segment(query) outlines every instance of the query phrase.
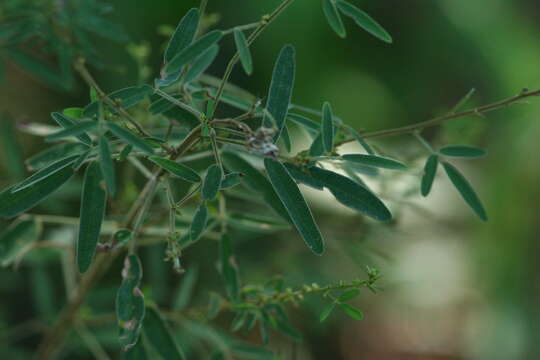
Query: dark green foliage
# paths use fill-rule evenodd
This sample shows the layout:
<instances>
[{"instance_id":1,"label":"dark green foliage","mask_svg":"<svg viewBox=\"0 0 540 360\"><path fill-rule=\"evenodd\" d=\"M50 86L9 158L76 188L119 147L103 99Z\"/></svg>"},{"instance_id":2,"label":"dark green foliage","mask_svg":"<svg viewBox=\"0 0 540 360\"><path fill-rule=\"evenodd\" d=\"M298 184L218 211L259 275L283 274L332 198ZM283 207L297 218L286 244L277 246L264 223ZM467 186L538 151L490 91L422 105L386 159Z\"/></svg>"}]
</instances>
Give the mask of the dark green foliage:
<instances>
[{"instance_id":1,"label":"dark green foliage","mask_svg":"<svg viewBox=\"0 0 540 360\"><path fill-rule=\"evenodd\" d=\"M437 155L431 155L426 162L424 169L424 172L421 183L421 192L422 196L426 196L430 193L436 174L438 166L439 160Z\"/></svg>"},{"instance_id":2,"label":"dark green foliage","mask_svg":"<svg viewBox=\"0 0 540 360\"><path fill-rule=\"evenodd\" d=\"M164 359L179 360L186 359L173 338L168 327L156 309L152 307L148 307L146 311L146 315L144 319L144 333L149 343L158 354Z\"/></svg>"},{"instance_id":3,"label":"dark green foliage","mask_svg":"<svg viewBox=\"0 0 540 360\"><path fill-rule=\"evenodd\" d=\"M449 178L461 195L465 201L477 215L482 221L487 221L487 215L485 210L481 202L476 193L468 181L454 166L447 162L443 162L442 164Z\"/></svg>"},{"instance_id":4,"label":"dark green foliage","mask_svg":"<svg viewBox=\"0 0 540 360\"><path fill-rule=\"evenodd\" d=\"M223 171L219 165L212 165L207 171L206 176L202 185L201 192L203 199L208 200L213 200L217 195L220 189L223 178Z\"/></svg>"}]
</instances>

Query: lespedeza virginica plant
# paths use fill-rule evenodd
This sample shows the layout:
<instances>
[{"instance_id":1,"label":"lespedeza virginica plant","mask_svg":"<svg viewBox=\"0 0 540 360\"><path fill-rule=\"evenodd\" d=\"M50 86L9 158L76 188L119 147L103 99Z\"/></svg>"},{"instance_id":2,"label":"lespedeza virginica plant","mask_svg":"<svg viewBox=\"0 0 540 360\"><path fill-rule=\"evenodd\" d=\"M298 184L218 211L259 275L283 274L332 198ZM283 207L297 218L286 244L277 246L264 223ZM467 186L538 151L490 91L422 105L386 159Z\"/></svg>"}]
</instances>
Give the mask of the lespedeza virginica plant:
<instances>
[{"instance_id":1,"label":"lespedeza virginica plant","mask_svg":"<svg viewBox=\"0 0 540 360\"><path fill-rule=\"evenodd\" d=\"M57 127L44 129L26 123L21 130L41 135L51 147L24 162L34 175L0 192L0 218L16 219L1 235L3 267L18 263L32 247L38 247L43 224L78 226L75 250L77 269L83 275L72 288L67 304L43 338L37 353L40 359L49 359L57 353L71 328L83 331L80 308L97 281L109 271L117 256L124 258L116 299L116 318L119 329L119 344L126 359L150 358L147 351L167 359L184 358L183 352L169 331L167 321L181 321L192 331L205 327L222 311L234 314L230 331L259 329L263 346L248 345L231 336L224 336L226 347L211 346L204 358L229 359L249 352L253 358L275 358L267 347L270 328L299 341L302 337L286 316L287 304L300 305L307 296L322 296L329 304L320 311L320 321L326 320L336 308L359 320L364 315L348 301L360 295L362 287L377 292L378 270L367 268L365 277L328 285L307 284L294 289L286 286L279 277L257 285L242 283L238 266L243 260L235 258L231 229L241 224L276 232L294 228L314 255L324 255L326 241L298 185L330 191L336 201L378 222L392 221L392 213L384 201L360 179L366 169L405 171L410 168L402 161L383 156L370 145L370 139L398 135L413 136L426 151L426 162L417 189L428 197L440 166L479 219L487 220L486 210L469 182L450 161L454 158L480 158L486 151L469 145L448 145L436 150L420 135L425 128L468 115L480 115L518 102L525 98L540 95L540 91L523 90L520 94L496 103L462 111L472 91L446 115L408 126L372 132L358 132L336 115L340 111L325 101L319 110L292 103L296 66L294 46L285 45L277 56L267 97L259 99L229 82L233 69L241 67L249 76L255 68L249 47L294 0L284 0L277 8L254 23L227 30L210 29L205 16L207 1L186 13L169 39L158 78L151 82L106 93L95 80L87 65L100 68L99 56L88 39L89 32L118 41L127 40L120 28L106 19L109 8L96 0L74 3L62 1L31 4L24 17L17 12L28 2L10 0L4 5L7 16L0 28L0 42L3 55L55 88L70 90L77 73L90 88L90 103L83 107L72 107L51 114ZM155 237L167 244L163 257L176 273L184 273L184 252L203 238L219 241L218 267L224 287L211 293L208 309L187 309L187 299L175 309L160 309L146 300L142 287L144 271L138 252L141 247L156 243ZM338 37L346 38L348 19L383 42L392 43L392 37L380 24L350 2L342 0L322 0L322 11ZM27 214L30 210L78 174L83 176L79 218ZM224 37L233 37L237 50L220 79L205 72L217 57ZM118 166L130 166L145 179L145 185L135 190L137 196L125 197L119 186ZM267 210L267 217L231 213L228 201L239 197L245 201L261 198ZM292 153L295 142L293 127L303 130L312 139L309 148ZM366 152L342 154L340 146L356 141ZM193 270L183 275L184 299L196 277ZM235 110L236 116L221 117L223 106ZM52 53L56 59L54 67L40 59ZM119 204L129 198L129 210ZM43 6L53 6L42 16ZM190 165L202 160L205 167Z\"/></svg>"}]
</instances>

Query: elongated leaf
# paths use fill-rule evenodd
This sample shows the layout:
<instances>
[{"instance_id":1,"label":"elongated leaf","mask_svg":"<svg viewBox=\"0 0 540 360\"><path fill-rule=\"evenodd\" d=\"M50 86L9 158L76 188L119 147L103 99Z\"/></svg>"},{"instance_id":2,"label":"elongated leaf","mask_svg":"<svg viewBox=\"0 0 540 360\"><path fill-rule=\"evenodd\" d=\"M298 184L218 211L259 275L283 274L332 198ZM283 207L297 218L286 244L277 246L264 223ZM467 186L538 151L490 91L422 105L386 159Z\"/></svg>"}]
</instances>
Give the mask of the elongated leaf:
<instances>
[{"instance_id":1,"label":"elongated leaf","mask_svg":"<svg viewBox=\"0 0 540 360\"><path fill-rule=\"evenodd\" d=\"M150 155L154 154L153 148L143 140L138 137L128 130L119 126L112 122L108 121L107 126L111 131L115 135L127 144L131 145L136 148Z\"/></svg>"},{"instance_id":2,"label":"elongated leaf","mask_svg":"<svg viewBox=\"0 0 540 360\"><path fill-rule=\"evenodd\" d=\"M330 303L332 304L328 304L321 313L320 315L320 319L319 319L321 323L325 321L331 314L335 308L336 307L336 303Z\"/></svg>"},{"instance_id":3,"label":"elongated leaf","mask_svg":"<svg viewBox=\"0 0 540 360\"><path fill-rule=\"evenodd\" d=\"M446 146L440 149L439 148L439 153L443 155L448 157L463 158L478 158L486 156L486 151L481 148L463 145L449 145L451 146Z\"/></svg>"},{"instance_id":4,"label":"elongated leaf","mask_svg":"<svg viewBox=\"0 0 540 360\"><path fill-rule=\"evenodd\" d=\"M243 181L244 175L241 173L236 172L234 173L230 173L226 175L225 176L221 184L221 189L228 189L233 187L239 184Z\"/></svg>"},{"instance_id":5,"label":"elongated leaf","mask_svg":"<svg viewBox=\"0 0 540 360\"><path fill-rule=\"evenodd\" d=\"M61 143L53 146L27 159L25 162L26 165L30 171L34 171L42 169L58 161L74 155L78 155L88 150L88 146L81 143Z\"/></svg>"},{"instance_id":6,"label":"elongated leaf","mask_svg":"<svg viewBox=\"0 0 540 360\"><path fill-rule=\"evenodd\" d=\"M324 252L324 241L319 229L313 218L311 211L306 202L302 194L286 169L282 164L275 160L267 158L264 161L266 169L272 185L286 209L294 224L308 246L315 254L320 255Z\"/></svg>"},{"instance_id":7,"label":"elongated leaf","mask_svg":"<svg viewBox=\"0 0 540 360\"><path fill-rule=\"evenodd\" d=\"M138 104L154 93L154 89L147 85L137 86L124 88L113 92L107 96L114 101L119 103L123 109L128 109ZM97 116L99 109L99 101L95 101L90 104L84 109L84 116L90 117ZM112 111L116 111L109 106L108 107Z\"/></svg>"},{"instance_id":8,"label":"elongated leaf","mask_svg":"<svg viewBox=\"0 0 540 360\"><path fill-rule=\"evenodd\" d=\"M75 137L79 136L96 127L98 122L91 120L87 121L83 121L76 124L68 128L52 134L45 138L46 141L50 142L62 139L69 137Z\"/></svg>"},{"instance_id":9,"label":"elongated leaf","mask_svg":"<svg viewBox=\"0 0 540 360\"><path fill-rule=\"evenodd\" d=\"M20 191L29 187L39 182L72 165L77 159L80 155L75 155L58 161L52 164L46 168L34 174L20 183L16 185L12 188L12 192Z\"/></svg>"},{"instance_id":10,"label":"elongated leaf","mask_svg":"<svg viewBox=\"0 0 540 360\"><path fill-rule=\"evenodd\" d=\"M16 192L12 192L13 187L5 190L0 193L0 218L12 218L32 208L45 199L51 194L58 189L74 175L74 171L71 167L67 167L22 190Z\"/></svg>"},{"instance_id":11,"label":"elongated leaf","mask_svg":"<svg viewBox=\"0 0 540 360\"><path fill-rule=\"evenodd\" d=\"M277 125L278 130L274 140L278 139L285 126L285 122L292 96L295 78L295 48L291 45L286 45L281 51L274 67L272 78L267 101L266 108L273 118ZM264 123L266 127L272 127L270 117L265 116Z\"/></svg>"},{"instance_id":12,"label":"elongated leaf","mask_svg":"<svg viewBox=\"0 0 540 360\"><path fill-rule=\"evenodd\" d=\"M355 23L369 33L381 40L387 43L392 43L393 41L391 36L385 29L366 13L355 6L346 1L342 0L337 0L336 4L339 10L345 15L353 19Z\"/></svg>"},{"instance_id":13,"label":"elongated leaf","mask_svg":"<svg viewBox=\"0 0 540 360\"><path fill-rule=\"evenodd\" d=\"M148 307L146 310L146 315L144 321L144 332L149 342L157 353L160 354L163 359L172 360L183 360L185 357L179 347L176 343L168 327L156 309L152 307Z\"/></svg>"},{"instance_id":14,"label":"elongated leaf","mask_svg":"<svg viewBox=\"0 0 540 360\"><path fill-rule=\"evenodd\" d=\"M99 140L99 161L102 173L106 183L110 195L114 196L116 192L116 176L114 164L111 154L109 143L105 136L101 136Z\"/></svg>"},{"instance_id":15,"label":"elongated leaf","mask_svg":"<svg viewBox=\"0 0 540 360\"><path fill-rule=\"evenodd\" d=\"M488 220L486 212L480 200L472 187L465 177L452 165L446 162L442 162L443 166L448 176L465 201L478 216L483 222Z\"/></svg>"},{"instance_id":16,"label":"elongated leaf","mask_svg":"<svg viewBox=\"0 0 540 360\"><path fill-rule=\"evenodd\" d=\"M312 135L318 135L320 131L320 125L316 122L308 118L298 114L292 113L288 113L287 116L288 120L289 120L299 125L304 128Z\"/></svg>"},{"instance_id":17,"label":"elongated leaf","mask_svg":"<svg viewBox=\"0 0 540 360\"><path fill-rule=\"evenodd\" d=\"M323 155L324 153L323 138L322 134L319 134L313 141L310 147L309 151L309 155L313 157L318 157Z\"/></svg>"},{"instance_id":18,"label":"elongated leaf","mask_svg":"<svg viewBox=\"0 0 540 360\"><path fill-rule=\"evenodd\" d=\"M0 234L0 266L5 267L10 266L25 249L29 245L38 240L39 235L42 229L34 219L29 219L27 220L18 220L1 233Z\"/></svg>"},{"instance_id":19,"label":"elongated leaf","mask_svg":"<svg viewBox=\"0 0 540 360\"><path fill-rule=\"evenodd\" d=\"M218 54L220 49L218 45L213 45L206 51L195 59L186 74L184 80L185 83L188 84L198 79L200 75L204 73L214 62Z\"/></svg>"},{"instance_id":20,"label":"elongated leaf","mask_svg":"<svg viewBox=\"0 0 540 360\"><path fill-rule=\"evenodd\" d=\"M208 170L201 189L202 198L206 200L213 200L217 195L219 191L223 177L223 173L221 167L216 164L211 166L210 166Z\"/></svg>"},{"instance_id":21,"label":"elongated leaf","mask_svg":"<svg viewBox=\"0 0 540 360\"><path fill-rule=\"evenodd\" d=\"M173 175L183 179L184 180L193 183L197 183L201 181L201 177L194 170L189 167L184 165L165 158L157 157L154 156L147 158Z\"/></svg>"},{"instance_id":22,"label":"elongated leaf","mask_svg":"<svg viewBox=\"0 0 540 360\"><path fill-rule=\"evenodd\" d=\"M221 273L224 280L227 293L230 299L234 301L238 300L239 296L240 286L239 282L237 266L233 256L231 240L226 232L222 237L220 244L220 263Z\"/></svg>"},{"instance_id":23,"label":"elongated leaf","mask_svg":"<svg viewBox=\"0 0 540 360\"><path fill-rule=\"evenodd\" d=\"M291 228L290 224L282 222L276 219L272 218L257 216L253 215L239 214L230 214L227 219L227 223L232 227L240 230L259 233L270 233L278 231L288 230Z\"/></svg>"},{"instance_id":24,"label":"elongated leaf","mask_svg":"<svg viewBox=\"0 0 540 360\"><path fill-rule=\"evenodd\" d=\"M76 120L65 115L57 112L52 112L54 113L51 113L52 118L61 126L66 129L70 128L76 125L77 121ZM80 141L86 145L90 146L92 145L92 141L90 137L86 134L82 134L76 136Z\"/></svg>"},{"instance_id":25,"label":"elongated leaf","mask_svg":"<svg viewBox=\"0 0 540 360\"><path fill-rule=\"evenodd\" d=\"M350 135L354 137L357 141L364 149L368 154L372 155L376 154L375 153L370 146L360 134L353 128L347 125L344 125L345 128Z\"/></svg>"},{"instance_id":26,"label":"elongated leaf","mask_svg":"<svg viewBox=\"0 0 540 360\"><path fill-rule=\"evenodd\" d=\"M242 65L245 71L249 75L251 75L253 71L253 63L251 54L248 42L244 34L240 29L236 28L234 31L234 36L235 42Z\"/></svg>"},{"instance_id":27,"label":"elongated leaf","mask_svg":"<svg viewBox=\"0 0 540 360\"><path fill-rule=\"evenodd\" d=\"M63 114L71 118L83 118L84 116L84 109L79 107L71 107L63 110L62 113Z\"/></svg>"},{"instance_id":28,"label":"elongated leaf","mask_svg":"<svg viewBox=\"0 0 540 360\"><path fill-rule=\"evenodd\" d=\"M177 291L176 291L173 303L173 311L180 311L186 309L190 303L194 293L195 288L197 284L198 276L199 272L197 267L190 267L182 277L180 284Z\"/></svg>"},{"instance_id":29,"label":"elongated leaf","mask_svg":"<svg viewBox=\"0 0 540 360\"><path fill-rule=\"evenodd\" d=\"M323 190L325 185L321 182L314 178L306 171L297 166L288 163L284 164L284 165L289 173L294 179L296 181L303 184L311 187L318 190Z\"/></svg>"},{"instance_id":30,"label":"elongated leaf","mask_svg":"<svg viewBox=\"0 0 540 360\"><path fill-rule=\"evenodd\" d=\"M431 155L426 162L424 169L424 174L422 178L421 187L421 192L422 196L426 197L430 193L436 174L438 166L439 160L437 155Z\"/></svg>"},{"instance_id":31,"label":"elongated leaf","mask_svg":"<svg viewBox=\"0 0 540 360\"><path fill-rule=\"evenodd\" d=\"M367 166L381 168L396 170L406 170L408 166L396 160L384 157L374 155L358 154L346 154L342 156L343 160L352 162Z\"/></svg>"},{"instance_id":32,"label":"elongated leaf","mask_svg":"<svg viewBox=\"0 0 540 360\"><path fill-rule=\"evenodd\" d=\"M106 193L101 183L103 179L98 162L91 162L87 168L85 174L81 201L80 216L80 222L77 245L77 261L80 273L83 273L87 271L91 264L94 256L101 232L101 228L105 213L106 201Z\"/></svg>"},{"instance_id":33,"label":"elongated leaf","mask_svg":"<svg viewBox=\"0 0 540 360\"><path fill-rule=\"evenodd\" d=\"M166 75L174 74L181 70L183 66L188 64L199 56L207 51L211 47L219 42L223 36L223 32L216 30L210 32L194 42L190 45L183 49L180 53L176 54L166 66L164 70Z\"/></svg>"},{"instance_id":34,"label":"elongated leaf","mask_svg":"<svg viewBox=\"0 0 540 360\"><path fill-rule=\"evenodd\" d=\"M346 30L340 15L336 7L335 0L323 0L323 10L326 18L330 26L336 33L339 37L344 38L346 37Z\"/></svg>"},{"instance_id":35,"label":"elongated leaf","mask_svg":"<svg viewBox=\"0 0 540 360\"><path fill-rule=\"evenodd\" d=\"M345 302L352 299L356 297L360 294L360 290L358 289L352 289L347 291L346 291L339 296L338 301L341 302Z\"/></svg>"},{"instance_id":36,"label":"elongated leaf","mask_svg":"<svg viewBox=\"0 0 540 360\"><path fill-rule=\"evenodd\" d=\"M141 263L139 259L136 255L128 255L124 261L124 266L122 272L122 282L117 292L116 301L116 313L120 329L119 340L123 350L127 351L133 347L138 342L146 311L143 293L140 289L140 283L143 275L143 271Z\"/></svg>"},{"instance_id":37,"label":"elongated leaf","mask_svg":"<svg viewBox=\"0 0 540 360\"><path fill-rule=\"evenodd\" d=\"M265 201L275 212L288 221L291 222L289 215L268 179L248 162L241 157L234 153L228 152L222 153L223 161L229 170L237 171L245 175L244 182L253 190L262 194Z\"/></svg>"},{"instance_id":38,"label":"elongated leaf","mask_svg":"<svg viewBox=\"0 0 540 360\"><path fill-rule=\"evenodd\" d=\"M334 172L316 167L312 167L310 170L311 175L316 179L322 182L328 188L338 201L344 205L356 210L379 221L387 221L391 220L392 216L390 212L383 202L371 192L365 188L359 185L350 179Z\"/></svg>"},{"instance_id":39,"label":"elongated leaf","mask_svg":"<svg viewBox=\"0 0 540 360\"><path fill-rule=\"evenodd\" d=\"M342 303L338 305L345 313L354 319L358 320L362 320L363 318L363 314L361 311L354 307L348 304Z\"/></svg>"},{"instance_id":40,"label":"elongated leaf","mask_svg":"<svg viewBox=\"0 0 540 360\"><path fill-rule=\"evenodd\" d=\"M171 61L174 57L192 43L195 37L199 23L199 10L196 8L192 8L187 13L180 21L168 44L167 48L164 55L164 62L167 63Z\"/></svg>"},{"instance_id":41,"label":"elongated leaf","mask_svg":"<svg viewBox=\"0 0 540 360\"><path fill-rule=\"evenodd\" d=\"M150 360L144 345L143 339L141 337L141 340L137 342L134 346L130 347L123 355L123 360Z\"/></svg>"},{"instance_id":42,"label":"elongated leaf","mask_svg":"<svg viewBox=\"0 0 540 360\"><path fill-rule=\"evenodd\" d=\"M322 119L321 130L323 145L324 152L329 153L333 151L334 143L334 126L333 115L331 105L326 101L323 106L323 115Z\"/></svg>"},{"instance_id":43,"label":"elongated leaf","mask_svg":"<svg viewBox=\"0 0 540 360\"><path fill-rule=\"evenodd\" d=\"M8 114L0 114L0 150L1 152L0 159L2 159L8 174L11 179L15 180L19 180L24 177L26 173L22 162L23 156L22 148L19 142L14 124L14 123ZM1 84L1 77L0 82Z\"/></svg>"},{"instance_id":44,"label":"elongated leaf","mask_svg":"<svg viewBox=\"0 0 540 360\"><path fill-rule=\"evenodd\" d=\"M198 208L194 216L193 220L191 224L190 231L191 241L197 241L205 230L207 226L208 216L208 210L205 203L202 203Z\"/></svg>"}]
</instances>

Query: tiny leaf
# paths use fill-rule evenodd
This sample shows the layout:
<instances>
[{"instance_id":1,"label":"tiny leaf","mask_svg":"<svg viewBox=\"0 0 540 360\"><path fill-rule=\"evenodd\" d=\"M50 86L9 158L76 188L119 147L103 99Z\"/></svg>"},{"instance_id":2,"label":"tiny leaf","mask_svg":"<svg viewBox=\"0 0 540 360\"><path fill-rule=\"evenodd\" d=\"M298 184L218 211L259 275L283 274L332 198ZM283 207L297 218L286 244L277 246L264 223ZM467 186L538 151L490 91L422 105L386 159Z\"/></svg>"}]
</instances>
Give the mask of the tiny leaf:
<instances>
[{"instance_id":1,"label":"tiny leaf","mask_svg":"<svg viewBox=\"0 0 540 360\"><path fill-rule=\"evenodd\" d=\"M208 170L201 189L202 198L206 200L211 200L215 199L219 191L223 178L223 174L222 170L220 166L214 163Z\"/></svg>"},{"instance_id":2,"label":"tiny leaf","mask_svg":"<svg viewBox=\"0 0 540 360\"><path fill-rule=\"evenodd\" d=\"M426 162L424 169L424 174L422 178L421 187L421 192L422 196L426 197L430 193L436 174L438 166L439 160L437 155L431 155Z\"/></svg>"},{"instance_id":3,"label":"tiny leaf","mask_svg":"<svg viewBox=\"0 0 540 360\"><path fill-rule=\"evenodd\" d=\"M240 59L243 67L246 74L251 75L253 71L253 63L251 54L248 42L244 34L241 30L236 28L234 31L234 36L235 42Z\"/></svg>"},{"instance_id":4,"label":"tiny leaf","mask_svg":"<svg viewBox=\"0 0 540 360\"><path fill-rule=\"evenodd\" d=\"M446 162L442 162L443 166L448 176L465 201L478 216L482 220L487 222L487 216L484 208L480 200L472 187L465 177L452 165Z\"/></svg>"}]
</instances>

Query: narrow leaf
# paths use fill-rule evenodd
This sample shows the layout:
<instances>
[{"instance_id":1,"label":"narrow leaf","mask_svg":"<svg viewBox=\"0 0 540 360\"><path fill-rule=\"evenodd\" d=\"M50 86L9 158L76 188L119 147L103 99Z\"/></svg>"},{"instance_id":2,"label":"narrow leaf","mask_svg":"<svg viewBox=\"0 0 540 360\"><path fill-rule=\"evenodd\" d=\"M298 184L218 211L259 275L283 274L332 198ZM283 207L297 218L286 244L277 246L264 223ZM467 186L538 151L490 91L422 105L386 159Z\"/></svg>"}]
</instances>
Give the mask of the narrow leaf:
<instances>
[{"instance_id":1,"label":"narrow leaf","mask_svg":"<svg viewBox=\"0 0 540 360\"><path fill-rule=\"evenodd\" d=\"M308 246L315 254L320 255L324 252L324 241L319 229L313 218L312 213L298 187L284 166L279 162L269 158L265 158L264 163L271 183L286 209L294 224Z\"/></svg>"},{"instance_id":2,"label":"narrow leaf","mask_svg":"<svg viewBox=\"0 0 540 360\"><path fill-rule=\"evenodd\" d=\"M347 291L346 291L339 296L338 301L341 302L345 302L352 299L356 297L360 294L360 290L358 289L352 289Z\"/></svg>"},{"instance_id":3,"label":"narrow leaf","mask_svg":"<svg viewBox=\"0 0 540 360\"><path fill-rule=\"evenodd\" d=\"M313 141L310 147L309 151L309 155L312 157L318 157L323 155L324 153L323 137L320 133Z\"/></svg>"},{"instance_id":4,"label":"narrow leaf","mask_svg":"<svg viewBox=\"0 0 540 360\"><path fill-rule=\"evenodd\" d=\"M385 29L366 13L355 6L346 1L342 0L337 0L337 6L340 11L345 15L353 19L355 23L369 33L381 40L387 43L392 43L393 41L391 36Z\"/></svg>"},{"instance_id":5,"label":"narrow leaf","mask_svg":"<svg viewBox=\"0 0 540 360\"><path fill-rule=\"evenodd\" d=\"M308 118L298 114L292 113L288 113L287 116L288 120L289 120L295 123L304 128L312 135L318 135L320 130L320 125L316 122Z\"/></svg>"},{"instance_id":6,"label":"narrow leaf","mask_svg":"<svg viewBox=\"0 0 540 360\"><path fill-rule=\"evenodd\" d=\"M167 48L164 55L164 62L167 63L171 61L174 57L192 43L195 37L199 23L199 10L196 8L192 8L187 13L180 21L168 44Z\"/></svg>"},{"instance_id":7,"label":"narrow leaf","mask_svg":"<svg viewBox=\"0 0 540 360\"><path fill-rule=\"evenodd\" d=\"M439 153L443 155L448 157L461 158L478 158L486 156L486 151L481 148L463 145L449 145L451 146L446 146L440 149L439 148Z\"/></svg>"},{"instance_id":8,"label":"narrow leaf","mask_svg":"<svg viewBox=\"0 0 540 360\"><path fill-rule=\"evenodd\" d=\"M197 58L199 56L204 53L211 47L220 41L223 36L222 31L214 30L205 35L181 51L180 53L176 54L166 66L164 70L166 75L170 75L179 72L184 65L186 65Z\"/></svg>"},{"instance_id":9,"label":"narrow leaf","mask_svg":"<svg viewBox=\"0 0 540 360\"><path fill-rule=\"evenodd\" d=\"M52 164L46 168L34 174L20 183L16 185L12 188L12 192L16 192L27 188L39 182L72 165L77 159L79 155L75 155L58 161Z\"/></svg>"},{"instance_id":10,"label":"narrow leaf","mask_svg":"<svg viewBox=\"0 0 540 360\"><path fill-rule=\"evenodd\" d=\"M239 184L243 181L244 175L241 173L236 172L225 175L221 184L221 189L228 189L233 187Z\"/></svg>"},{"instance_id":11,"label":"narrow leaf","mask_svg":"<svg viewBox=\"0 0 540 360\"><path fill-rule=\"evenodd\" d=\"M240 29L236 28L234 31L234 36L235 42L242 65L246 74L251 75L253 71L253 63L251 54L247 40L244 34Z\"/></svg>"},{"instance_id":12,"label":"narrow leaf","mask_svg":"<svg viewBox=\"0 0 540 360\"><path fill-rule=\"evenodd\" d=\"M382 201L370 191L346 177L328 170L323 169L313 166L310 170L311 175L316 179L322 182L331 192L339 202L346 206L356 210L379 221L389 221L392 217L391 213Z\"/></svg>"},{"instance_id":13,"label":"narrow leaf","mask_svg":"<svg viewBox=\"0 0 540 360\"><path fill-rule=\"evenodd\" d=\"M157 353L164 359L171 360L181 360L185 359L184 355L175 341L168 327L156 309L152 307L147 307L146 314L144 321L144 333L149 342Z\"/></svg>"},{"instance_id":14,"label":"narrow leaf","mask_svg":"<svg viewBox=\"0 0 540 360\"><path fill-rule=\"evenodd\" d=\"M210 166L208 170L201 189L202 198L206 200L213 200L217 195L219 191L223 178L223 174L222 170L220 166L216 164Z\"/></svg>"},{"instance_id":15,"label":"narrow leaf","mask_svg":"<svg viewBox=\"0 0 540 360\"><path fill-rule=\"evenodd\" d=\"M337 33L339 37L344 38L346 37L346 30L340 15L337 10L335 0L323 0L323 10L326 18L331 28Z\"/></svg>"},{"instance_id":16,"label":"narrow leaf","mask_svg":"<svg viewBox=\"0 0 540 360\"><path fill-rule=\"evenodd\" d=\"M428 196L431 190L436 174L438 166L439 160L437 155L431 155L426 162L424 169L424 174L422 178L421 187L421 193L424 197Z\"/></svg>"},{"instance_id":17,"label":"narrow leaf","mask_svg":"<svg viewBox=\"0 0 540 360\"><path fill-rule=\"evenodd\" d=\"M372 155L376 154L375 153L370 146L360 134L353 128L347 125L343 125L349 134L355 138L357 142L361 145L368 154Z\"/></svg>"},{"instance_id":18,"label":"narrow leaf","mask_svg":"<svg viewBox=\"0 0 540 360\"><path fill-rule=\"evenodd\" d=\"M221 273L224 280L227 293L230 299L235 301L239 298L239 294L240 288L237 268L236 263L234 260L231 241L228 234L226 232L222 237L220 244L220 261Z\"/></svg>"},{"instance_id":19,"label":"narrow leaf","mask_svg":"<svg viewBox=\"0 0 540 360\"><path fill-rule=\"evenodd\" d=\"M102 223L105 215L106 199L106 193L102 185L103 178L98 162L91 162L86 170L83 185L80 213L80 222L77 245L77 262L80 273L86 272L90 266L92 262L100 236Z\"/></svg>"},{"instance_id":20,"label":"narrow leaf","mask_svg":"<svg viewBox=\"0 0 540 360\"><path fill-rule=\"evenodd\" d=\"M129 87L117 90L109 94L108 93L108 97L114 101L119 103L123 109L128 109L138 104L154 93L154 89L146 84L141 86L137 86ZM84 115L88 117L93 117L98 115L99 109L99 101L95 101L90 104L84 109ZM107 105L112 111L116 111L109 106Z\"/></svg>"},{"instance_id":21,"label":"narrow leaf","mask_svg":"<svg viewBox=\"0 0 540 360\"><path fill-rule=\"evenodd\" d=\"M39 235L41 231L40 227L33 218L29 220L23 220L17 221L12 224L0 234L0 265L3 267L7 267L14 263L20 254L25 251L26 247L38 240Z\"/></svg>"},{"instance_id":22,"label":"narrow leaf","mask_svg":"<svg viewBox=\"0 0 540 360\"><path fill-rule=\"evenodd\" d=\"M273 71L272 79L267 99L266 108L273 118L279 128L274 140L278 139L285 126L286 118L291 100L295 78L295 48L291 45L286 45L281 51ZM271 121L269 117L265 115L264 123L266 127L271 127Z\"/></svg>"},{"instance_id":23,"label":"narrow leaf","mask_svg":"<svg viewBox=\"0 0 540 360\"><path fill-rule=\"evenodd\" d=\"M323 145L324 152L329 153L333 151L334 145L334 126L333 115L331 105L326 101L323 106L323 115L322 119L321 130Z\"/></svg>"},{"instance_id":24,"label":"narrow leaf","mask_svg":"<svg viewBox=\"0 0 540 360\"><path fill-rule=\"evenodd\" d=\"M322 312L319 319L321 323L325 321L330 315L332 313L336 306L336 303L331 303L326 306Z\"/></svg>"},{"instance_id":25,"label":"narrow leaf","mask_svg":"<svg viewBox=\"0 0 540 360\"><path fill-rule=\"evenodd\" d=\"M46 142L50 142L70 137L75 137L80 136L90 130L97 126L97 122L92 120L87 121L83 121L76 124L70 127L50 135L45 138Z\"/></svg>"},{"instance_id":26,"label":"narrow leaf","mask_svg":"<svg viewBox=\"0 0 540 360\"><path fill-rule=\"evenodd\" d=\"M483 206L480 200L472 187L465 177L452 165L446 162L442 162L443 166L448 176L465 201L478 216L482 221L487 221L487 215Z\"/></svg>"},{"instance_id":27,"label":"narrow leaf","mask_svg":"<svg viewBox=\"0 0 540 360\"><path fill-rule=\"evenodd\" d=\"M52 112L54 113L51 113L52 118L61 126L66 129L67 129L77 124L76 120L65 115L57 112ZM77 137L80 141L86 145L90 146L92 145L92 141L90 137L86 134L81 134L83 135L78 135Z\"/></svg>"},{"instance_id":28,"label":"narrow leaf","mask_svg":"<svg viewBox=\"0 0 540 360\"><path fill-rule=\"evenodd\" d=\"M197 183L201 181L201 179L197 172L189 167L171 160L159 157L154 156L147 158L151 161L167 171L173 175L178 177L186 181L193 183Z\"/></svg>"},{"instance_id":29,"label":"narrow leaf","mask_svg":"<svg viewBox=\"0 0 540 360\"><path fill-rule=\"evenodd\" d=\"M200 238L207 226L208 216L208 210L205 203L202 203L197 209L194 216L190 229L190 233L191 241L196 241Z\"/></svg>"},{"instance_id":30,"label":"narrow leaf","mask_svg":"<svg viewBox=\"0 0 540 360\"><path fill-rule=\"evenodd\" d=\"M34 171L42 169L60 160L76 155L81 154L88 150L89 147L81 143L62 143L53 146L27 159L25 162L26 165L30 171Z\"/></svg>"},{"instance_id":31,"label":"narrow leaf","mask_svg":"<svg viewBox=\"0 0 540 360\"><path fill-rule=\"evenodd\" d=\"M308 172L297 166L287 163L284 165L289 173L294 179L296 181L303 184L311 187L318 190L323 190L325 185L321 182L311 176Z\"/></svg>"},{"instance_id":32,"label":"narrow leaf","mask_svg":"<svg viewBox=\"0 0 540 360\"><path fill-rule=\"evenodd\" d=\"M184 78L184 83L188 84L198 79L200 75L204 73L214 62L219 52L219 45L213 45L206 51L195 59L193 63L187 72Z\"/></svg>"},{"instance_id":33,"label":"narrow leaf","mask_svg":"<svg viewBox=\"0 0 540 360\"><path fill-rule=\"evenodd\" d=\"M338 305L344 312L352 318L358 320L362 320L363 318L363 314L361 311L354 307L348 304L342 303Z\"/></svg>"},{"instance_id":34,"label":"narrow leaf","mask_svg":"<svg viewBox=\"0 0 540 360\"><path fill-rule=\"evenodd\" d=\"M128 130L119 126L112 122L108 121L107 126L111 131L115 135L127 144L131 145L136 148L150 155L154 154L153 148L143 140L138 137Z\"/></svg>"},{"instance_id":35,"label":"narrow leaf","mask_svg":"<svg viewBox=\"0 0 540 360\"><path fill-rule=\"evenodd\" d=\"M116 192L116 177L114 163L112 157L108 140L105 136L101 136L99 140L99 161L101 169L103 175L110 195L114 196Z\"/></svg>"},{"instance_id":36,"label":"narrow leaf","mask_svg":"<svg viewBox=\"0 0 540 360\"><path fill-rule=\"evenodd\" d=\"M387 169L396 170L406 170L407 166L399 161L385 157L378 156L374 155L358 154L346 154L342 156L343 160L352 162L367 166Z\"/></svg>"}]
</instances>

